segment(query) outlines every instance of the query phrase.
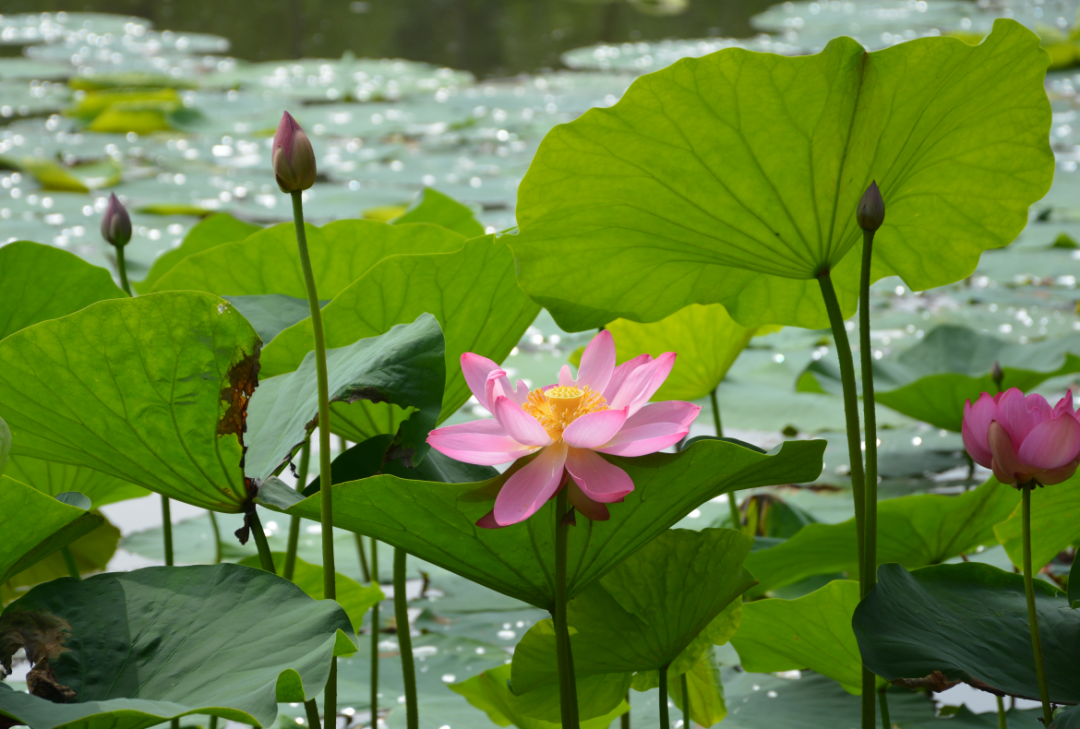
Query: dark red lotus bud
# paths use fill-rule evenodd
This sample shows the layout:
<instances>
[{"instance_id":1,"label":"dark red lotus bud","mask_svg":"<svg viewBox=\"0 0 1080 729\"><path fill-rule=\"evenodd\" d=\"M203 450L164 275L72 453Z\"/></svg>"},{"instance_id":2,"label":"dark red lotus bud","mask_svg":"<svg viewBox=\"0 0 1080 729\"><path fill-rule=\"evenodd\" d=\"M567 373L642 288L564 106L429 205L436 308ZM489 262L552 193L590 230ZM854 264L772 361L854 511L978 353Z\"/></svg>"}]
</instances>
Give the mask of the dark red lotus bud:
<instances>
[{"instance_id":1,"label":"dark red lotus bud","mask_svg":"<svg viewBox=\"0 0 1080 729\"><path fill-rule=\"evenodd\" d=\"M115 194L111 192L108 204L101 221L101 233L104 240L116 247L123 247L130 241L132 234L132 224L128 213Z\"/></svg>"},{"instance_id":2,"label":"dark red lotus bud","mask_svg":"<svg viewBox=\"0 0 1080 729\"><path fill-rule=\"evenodd\" d=\"M315 182L316 172L316 160L312 146L306 134L288 112L284 112L273 140L272 163L277 183L283 192L290 193L311 188Z\"/></svg>"},{"instance_id":3,"label":"dark red lotus bud","mask_svg":"<svg viewBox=\"0 0 1080 729\"><path fill-rule=\"evenodd\" d=\"M857 220L860 227L867 232L875 232L883 224L885 216L885 205L875 180L866 190L859 203L857 211Z\"/></svg>"}]
</instances>

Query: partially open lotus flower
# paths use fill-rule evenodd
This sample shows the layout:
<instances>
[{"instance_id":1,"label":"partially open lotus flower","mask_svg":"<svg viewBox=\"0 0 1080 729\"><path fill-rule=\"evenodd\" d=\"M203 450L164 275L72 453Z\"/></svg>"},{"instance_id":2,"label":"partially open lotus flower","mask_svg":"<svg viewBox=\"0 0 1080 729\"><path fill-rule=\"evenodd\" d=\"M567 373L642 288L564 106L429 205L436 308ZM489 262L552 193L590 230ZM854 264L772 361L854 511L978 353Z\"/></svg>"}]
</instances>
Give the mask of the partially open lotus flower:
<instances>
[{"instance_id":1,"label":"partially open lotus flower","mask_svg":"<svg viewBox=\"0 0 1080 729\"><path fill-rule=\"evenodd\" d=\"M454 459L474 464L493 465L511 462L540 451L534 459L509 477L498 494L493 511L478 523L485 527L504 527L528 519L565 485L571 505L586 517L597 520L608 519L606 504L620 501L635 488L627 473L598 455L639 456L659 451L683 439L701 408L689 402L671 401L648 404L649 400L666 379L674 363L676 353L666 353L654 359L647 353L616 367L616 351L611 333L603 330L586 347L576 379L567 364L561 370L558 384L530 391L521 380L513 387L504 372L492 360L467 352L461 358L464 376L477 401L495 417L433 430L427 439L434 449Z\"/></svg>"},{"instance_id":2,"label":"partially open lotus flower","mask_svg":"<svg viewBox=\"0 0 1080 729\"><path fill-rule=\"evenodd\" d=\"M1013 388L994 396L984 392L973 406L969 400L965 404L962 434L965 448L974 461L992 470L1002 483L1025 485L1033 481L1041 486L1062 483L1075 473L1080 462L1080 421L1074 409L1071 390L1052 408L1042 395L1032 394L1025 397L1020 390Z\"/></svg>"}]
</instances>

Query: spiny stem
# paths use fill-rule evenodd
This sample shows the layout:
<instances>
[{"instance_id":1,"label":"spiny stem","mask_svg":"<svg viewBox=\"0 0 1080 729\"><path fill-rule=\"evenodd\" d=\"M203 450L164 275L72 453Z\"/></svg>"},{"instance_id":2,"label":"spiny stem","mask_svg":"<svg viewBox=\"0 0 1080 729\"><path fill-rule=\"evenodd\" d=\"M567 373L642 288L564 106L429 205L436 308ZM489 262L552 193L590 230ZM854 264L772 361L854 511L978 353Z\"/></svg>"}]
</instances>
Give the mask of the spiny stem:
<instances>
[{"instance_id":1,"label":"spiny stem","mask_svg":"<svg viewBox=\"0 0 1080 729\"><path fill-rule=\"evenodd\" d=\"M271 552L259 517L256 511L253 510L250 515L251 529L256 545L262 568L266 571L276 575L276 570Z\"/></svg>"},{"instance_id":2,"label":"spiny stem","mask_svg":"<svg viewBox=\"0 0 1080 729\"><path fill-rule=\"evenodd\" d=\"M668 705L667 666L659 668L659 703L660 729L670 729L670 723Z\"/></svg>"},{"instance_id":3,"label":"spiny stem","mask_svg":"<svg viewBox=\"0 0 1080 729\"><path fill-rule=\"evenodd\" d=\"M1000 696L995 696L997 705L998 729L1007 729L1007 717L1003 698Z\"/></svg>"},{"instance_id":4,"label":"spiny stem","mask_svg":"<svg viewBox=\"0 0 1080 729\"><path fill-rule=\"evenodd\" d=\"M398 547L394 549L394 599L397 634L401 659L405 692L407 729L419 729L416 680L409 621L406 588L406 552Z\"/></svg>"},{"instance_id":5,"label":"spiny stem","mask_svg":"<svg viewBox=\"0 0 1080 729\"><path fill-rule=\"evenodd\" d=\"M1021 486L1022 494L1023 571L1027 606L1036 673L1040 692L1045 727L1050 727L1052 723L1052 714L1039 632L1034 591L1031 550L1031 494L1037 484L1033 481Z\"/></svg>"},{"instance_id":6,"label":"spiny stem","mask_svg":"<svg viewBox=\"0 0 1080 729\"><path fill-rule=\"evenodd\" d=\"M371 636L370 701L372 716L372 727L377 726L378 710L379 659L378 649L380 626L380 620L379 616L380 604L376 602L371 609ZM378 551L377 542L373 536L370 541L371 553L371 574L375 584L379 584Z\"/></svg>"},{"instance_id":7,"label":"spiny stem","mask_svg":"<svg viewBox=\"0 0 1080 729\"><path fill-rule=\"evenodd\" d=\"M324 333L317 290L307 245L302 206L302 192L298 190L291 193L298 251L305 282L314 339L319 405L319 435L321 494L320 501L324 582L324 599L336 599L336 578L333 543L332 485L329 392ZM328 724L336 714L337 682L337 657L331 659L330 673L324 692L324 714Z\"/></svg>"},{"instance_id":8,"label":"spiny stem","mask_svg":"<svg viewBox=\"0 0 1080 729\"><path fill-rule=\"evenodd\" d=\"M72 553L68 546L63 546L60 551L64 562L70 576L77 580L81 580L81 575Z\"/></svg>"},{"instance_id":9,"label":"spiny stem","mask_svg":"<svg viewBox=\"0 0 1080 729\"><path fill-rule=\"evenodd\" d=\"M174 557L171 516L170 502L168 498L162 495L161 498L162 526L164 549L164 558L166 566L174 566Z\"/></svg>"},{"instance_id":10,"label":"spiny stem","mask_svg":"<svg viewBox=\"0 0 1080 729\"><path fill-rule=\"evenodd\" d=\"M214 559L213 564L220 564L222 561L221 538L219 526L214 511L208 510L208 514L214 539Z\"/></svg>"},{"instance_id":11,"label":"spiny stem","mask_svg":"<svg viewBox=\"0 0 1080 729\"><path fill-rule=\"evenodd\" d=\"M683 673L680 677L681 690L683 705L683 725L684 729L691 729L692 725L690 702L687 673Z\"/></svg>"},{"instance_id":12,"label":"spiny stem","mask_svg":"<svg viewBox=\"0 0 1080 729\"><path fill-rule=\"evenodd\" d=\"M555 515L555 556L556 562L554 620L559 677L562 724L563 729L578 729L579 724L575 682L572 663L572 655L567 617L567 588L566 584L568 537L569 525L565 522L568 514L567 501L567 488L563 487L556 498Z\"/></svg>"},{"instance_id":13,"label":"spiny stem","mask_svg":"<svg viewBox=\"0 0 1080 729\"><path fill-rule=\"evenodd\" d=\"M124 246L115 246L118 271L121 283L121 287L129 296L133 295L127 276Z\"/></svg>"},{"instance_id":14,"label":"spiny stem","mask_svg":"<svg viewBox=\"0 0 1080 729\"><path fill-rule=\"evenodd\" d=\"M291 581L294 575L301 520L299 516L291 516L285 560L283 571L283 577ZM302 492L306 486L310 463L311 443L309 435L305 440L301 450L300 463L297 475L296 490Z\"/></svg>"},{"instance_id":15,"label":"spiny stem","mask_svg":"<svg viewBox=\"0 0 1080 729\"><path fill-rule=\"evenodd\" d=\"M877 490L877 451L876 418L873 377L873 353L871 341L870 310L869 297L874 231L864 231L860 288L859 320L860 324L860 353L863 393L865 439L865 544L861 578L861 597L865 598L876 582ZM876 679L871 671L863 668L862 689L863 726L869 729L875 727L874 702L873 693Z\"/></svg>"}]
</instances>

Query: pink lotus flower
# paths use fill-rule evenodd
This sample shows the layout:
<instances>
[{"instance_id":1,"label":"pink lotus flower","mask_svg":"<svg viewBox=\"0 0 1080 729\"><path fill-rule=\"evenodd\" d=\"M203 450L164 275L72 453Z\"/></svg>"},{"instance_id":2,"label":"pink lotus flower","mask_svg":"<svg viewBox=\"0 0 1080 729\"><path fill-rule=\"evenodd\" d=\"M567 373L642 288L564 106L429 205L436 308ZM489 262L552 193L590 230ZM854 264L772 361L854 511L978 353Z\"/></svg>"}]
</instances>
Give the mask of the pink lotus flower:
<instances>
[{"instance_id":1,"label":"pink lotus flower","mask_svg":"<svg viewBox=\"0 0 1080 729\"><path fill-rule=\"evenodd\" d=\"M1032 394L1025 397L1020 390L1014 388L994 396L984 392L973 406L969 400L965 404L962 434L965 448L974 461L993 470L995 476L1003 483L1025 485L1034 480L1039 485L1053 485L1066 480L1074 474L1080 464L1080 419L1074 409L1071 390L1052 408L1042 395Z\"/></svg>"},{"instance_id":2,"label":"pink lotus flower","mask_svg":"<svg viewBox=\"0 0 1080 729\"><path fill-rule=\"evenodd\" d=\"M567 364L561 369L558 384L530 391L521 380L512 388L505 371L489 359L468 352L461 356L463 374L475 398L495 417L433 430L427 439L433 448L456 460L485 466L506 463L540 452L534 459L511 475L498 494L493 511L478 522L481 527L501 527L523 521L536 512L565 485L570 503L582 514L594 520L608 519L606 504L620 501L635 488L627 473L598 455L639 456L659 451L683 439L701 408L688 402L672 401L646 404L668 376L675 361L675 353L666 353L654 359L647 353L616 367L616 351L611 333L603 330L586 346L576 380Z\"/></svg>"}]
</instances>

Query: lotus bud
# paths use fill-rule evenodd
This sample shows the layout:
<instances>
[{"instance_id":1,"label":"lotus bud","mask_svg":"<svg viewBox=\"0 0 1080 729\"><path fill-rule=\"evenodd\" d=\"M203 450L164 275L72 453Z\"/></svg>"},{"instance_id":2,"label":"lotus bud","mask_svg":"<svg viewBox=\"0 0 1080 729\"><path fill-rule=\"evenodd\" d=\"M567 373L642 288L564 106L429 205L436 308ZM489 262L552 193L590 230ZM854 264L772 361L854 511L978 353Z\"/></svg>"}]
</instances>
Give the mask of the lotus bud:
<instances>
[{"instance_id":1,"label":"lotus bud","mask_svg":"<svg viewBox=\"0 0 1080 729\"><path fill-rule=\"evenodd\" d=\"M316 175L316 159L311 143L302 129L288 112L284 112L273 140L272 157L272 165L279 188L286 193L305 190L313 186Z\"/></svg>"},{"instance_id":2,"label":"lotus bud","mask_svg":"<svg viewBox=\"0 0 1080 729\"><path fill-rule=\"evenodd\" d=\"M860 227L867 232L875 232L883 224L885 216L885 205L875 180L866 190L859 203L857 211L857 220Z\"/></svg>"},{"instance_id":3,"label":"lotus bud","mask_svg":"<svg viewBox=\"0 0 1080 729\"><path fill-rule=\"evenodd\" d=\"M994 360L990 373L992 379L999 391L1001 390L1004 374L1003 370L998 361Z\"/></svg>"},{"instance_id":4,"label":"lotus bud","mask_svg":"<svg viewBox=\"0 0 1080 729\"><path fill-rule=\"evenodd\" d=\"M101 221L101 234L104 240L118 248L125 246L130 241L132 234L132 224L128 213L115 194L111 192L108 204Z\"/></svg>"}]
</instances>

